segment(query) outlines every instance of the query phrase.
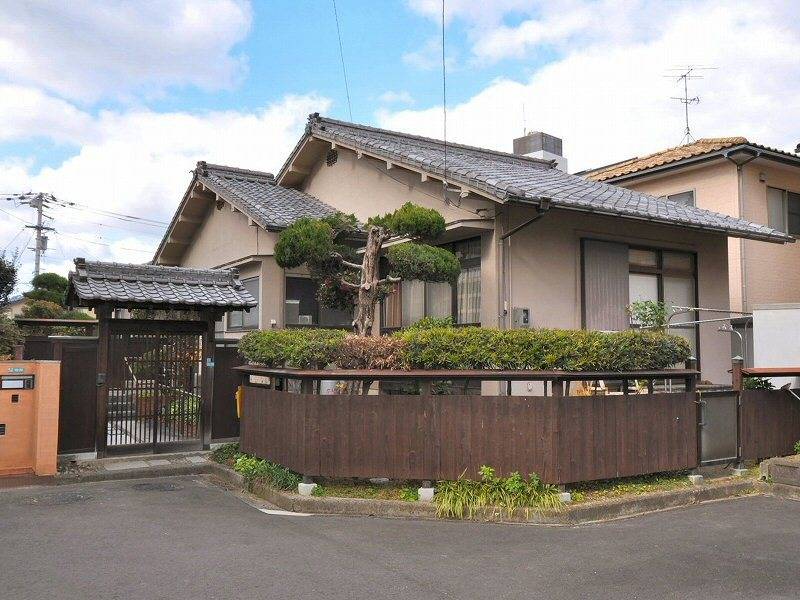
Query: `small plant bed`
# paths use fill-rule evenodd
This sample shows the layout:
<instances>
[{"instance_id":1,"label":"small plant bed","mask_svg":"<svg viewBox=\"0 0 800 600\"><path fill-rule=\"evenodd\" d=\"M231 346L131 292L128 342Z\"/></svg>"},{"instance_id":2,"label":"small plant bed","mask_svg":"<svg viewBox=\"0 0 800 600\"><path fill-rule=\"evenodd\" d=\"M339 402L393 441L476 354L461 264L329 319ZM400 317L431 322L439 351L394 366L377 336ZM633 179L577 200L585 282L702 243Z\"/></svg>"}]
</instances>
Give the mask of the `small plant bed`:
<instances>
[{"instance_id":1,"label":"small plant bed","mask_svg":"<svg viewBox=\"0 0 800 600\"><path fill-rule=\"evenodd\" d=\"M658 473L650 475L632 477L581 483L570 487L573 504L640 495L656 492L673 490L691 487L692 483L688 480L689 470L680 472Z\"/></svg>"},{"instance_id":2,"label":"small plant bed","mask_svg":"<svg viewBox=\"0 0 800 600\"><path fill-rule=\"evenodd\" d=\"M314 490L312 496L323 497L350 498L359 498L377 500L396 500L414 502L419 499L418 487L408 482L393 482L386 484L377 484L366 482L357 482L346 480L333 480L321 482Z\"/></svg>"},{"instance_id":3,"label":"small plant bed","mask_svg":"<svg viewBox=\"0 0 800 600\"><path fill-rule=\"evenodd\" d=\"M462 477L455 481L437 481L434 501L437 507L437 516L441 518L497 520L505 517L510 519L522 514L527 518L531 512L548 513L560 511L563 507L557 487L543 482L535 473L526 478L515 472L505 477L496 476L494 468L485 465L480 468L480 480L473 480Z\"/></svg>"},{"instance_id":4,"label":"small plant bed","mask_svg":"<svg viewBox=\"0 0 800 600\"><path fill-rule=\"evenodd\" d=\"M243 476L249 487L256 483L264 483L276 489L289 491L296 490L298 485L303 480L300 475L283 466L239 451L239 444L225 444L211 452L211 459L218 463L227 465Z\"/></svg>"}]
</instances>

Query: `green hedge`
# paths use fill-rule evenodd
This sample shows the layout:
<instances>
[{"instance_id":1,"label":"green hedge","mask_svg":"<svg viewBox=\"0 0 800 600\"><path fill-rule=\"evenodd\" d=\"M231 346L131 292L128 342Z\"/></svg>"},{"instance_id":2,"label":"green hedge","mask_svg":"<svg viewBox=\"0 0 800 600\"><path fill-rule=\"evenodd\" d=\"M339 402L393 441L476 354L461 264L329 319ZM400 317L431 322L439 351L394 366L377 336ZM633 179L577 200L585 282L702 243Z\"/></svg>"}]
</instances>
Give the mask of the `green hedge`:
<instances>
[{"instance_id":1,"label":"green hedge","mask_svg":"<svg viewBox=\"0 0 800 600\"><path fill-rule=\"evenodd\" d=\"M485 328L445 328L413 329L397 333L406 342L405 357L409 368L446 369L513 369L584 371L617 371L666 368L685 361L690 355L690 348L685 338L653 332L633 330L618 332L605 332L578 330L536 329L501 330Z\"/></svg>"},{"instance_id":2,"label":"green hedge","mask_svg":"<svg viewBox=\"0 0 800 600\"><path fill-rule=\"evenodd\" d=\"M333 330L310 328L297 328L299 329L265 330L249 332L239 341L239 352L251 362L273 367L323 368L334 362L338 355L346 334L344 330Z\"/></svg>"},{"instance_id":3,"label":"green hedge","mask_svg":"<svg viewBox=\"0 0 800 600\"><path fill-rule=\"evenodd\" d=\"M685 338L648 331L599 332L582 330L528 329L500 330L487 328L434 326L429 328L410 328L390 336L370 341L368 351L342 331L313 329L268 330L248 333L239 343L240 353L251 362L274 367L324 367L333 363L346 368L381 368L380 362L372 365L370 357L381 360L392 357L383 362L409 369L511 369L586 371L614 371L662 369L684 362L690 355L690 348ZM361 350L354 355L353 346Z\"/></svg>"}]
</instances>

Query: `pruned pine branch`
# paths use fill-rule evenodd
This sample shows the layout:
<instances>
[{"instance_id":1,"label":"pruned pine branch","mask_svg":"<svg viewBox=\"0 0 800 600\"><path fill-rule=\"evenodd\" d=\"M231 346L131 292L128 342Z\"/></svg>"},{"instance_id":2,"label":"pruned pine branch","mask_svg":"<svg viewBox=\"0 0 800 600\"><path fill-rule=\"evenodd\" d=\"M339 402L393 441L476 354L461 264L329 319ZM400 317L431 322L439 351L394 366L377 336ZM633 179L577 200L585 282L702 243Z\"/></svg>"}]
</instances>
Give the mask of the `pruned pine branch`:
<instances>
[{"instance_id":1,"label":"pruned pine branch","mask_svg":"<svg viewBox=\"0 0 800 600\"><path fill-rule=\"evenodd\" d=\"M397 283L399 282L403 279L399 277L390 276L388 276L378 281L378 285L383 285L389 283Z\"/></svg>"}]
</instances>

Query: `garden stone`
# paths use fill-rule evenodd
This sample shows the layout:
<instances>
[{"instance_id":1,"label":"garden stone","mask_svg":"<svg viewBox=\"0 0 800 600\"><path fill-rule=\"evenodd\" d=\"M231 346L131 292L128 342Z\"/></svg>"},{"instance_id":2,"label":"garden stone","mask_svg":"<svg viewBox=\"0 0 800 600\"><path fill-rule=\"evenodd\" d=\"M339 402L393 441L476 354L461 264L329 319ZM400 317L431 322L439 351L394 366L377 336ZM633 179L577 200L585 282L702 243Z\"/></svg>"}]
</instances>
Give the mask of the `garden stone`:
<instances>
[{"instance_id":1,"label":"garden stone","mask_svg":"<svg viewBox=\"0 0 800 600\"><path fill-rule=\"evenodd\" d=\"M702 485L704 481L704 479L702 475L697 474L693 474L688 476L689 481L694 485Z\"/></svg>"},{"instance_id":2,"label":"garden stone","mask_svg":"<svg viewBox=\"0 0 800 600\"><path fill-rule=\"evenodd\" d=\"M745 468L734 468L732 472L734 477L743 477L747 475L747 471L749 471Z\"/></svg>"},{"instance_id":3,"label":"garden stone","mask_svg":"<svg viewBox=\"0 0 800 600\"><path fill-rule=\"evenodd\" d=\"M419 487L418 490L419 502L431 502L433 499L435 488L431 487Z\"/></svg>"},{"instance_id":4,"label":"garden stone","mask_svg":"<svg viewBox=\"0 0 800 600\"><path fill-rule=\"evenodd\" d=\"M318 485L315 483L298 483L298 491L299 495L304 496L311 496L314 490Z\"/></svg>"},{"instance_id":5,"label":"garden stone","mask_svg":"<svg viewBox=\"0 0 800 600\"><path fill-rule=\"evenodd\" d=\"M369 479L370 483L377 485L388 485L390 481L389 478L383 477L374 477L376 478L371 478Z\"/></svg>"},{"instance_id":6,"label":"garden stone","mask_svg":"<svg viewBox=\"0 0 800 600\"><path fill-rule=\"evenodd\" d=\"M571 503L572 501L572 496L570 492L563 491L565 492L559 492L559 499L564 503Z\"/></svg>"}]
</instances>

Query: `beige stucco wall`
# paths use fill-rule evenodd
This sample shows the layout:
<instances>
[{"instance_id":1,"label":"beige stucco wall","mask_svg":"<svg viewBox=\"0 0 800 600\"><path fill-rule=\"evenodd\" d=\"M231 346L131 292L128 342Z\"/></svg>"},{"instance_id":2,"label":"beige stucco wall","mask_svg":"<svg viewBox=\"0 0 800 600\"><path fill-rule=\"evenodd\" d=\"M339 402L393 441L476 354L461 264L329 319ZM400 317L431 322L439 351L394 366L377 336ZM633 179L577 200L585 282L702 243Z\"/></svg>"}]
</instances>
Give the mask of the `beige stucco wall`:
<instances>
[{"instance_id":1,"label":"beige stucco wall","mask_svg":"<svg viewBox=\"0 0 800 600\"><path fill-rule=\"evenodd\" d=\"M509 253L511 269L509 297L511 306L531 307L533 327L581 328L581 285L580 242L582 238L604 239L640 245L696 252L698 259L699 300L701 304L727 308L727 242L724 236L607 217L555 210L511 238ZM700 327L700 354L703 377L716 383L730 382L730 340L711 323ZM530 209L519 207L510 211L510 226L523 222L533 214Z\"/></svg>"},{"instance_id":2,"label":"beige stucco wall","mask_svg":"<svg viewBox=\"0 0 800 600\"><path fill-rule=\"evenodd\" d=\"M782 245L761 243L753 240L744 240L744 247L746 310L751 311L756 305L774 303L800 303L800 243ZM745 166L742 174L743 180L744 218L763 224L768 222L767 203L767 187L774 187L800 193L800 169L780 165L772 161L757 160ZM762 173L765 181L759 181Z\"/></svg>"},{"instance_id":3,"label":"beige stucco wall","mask_svg":"<svg viewBox=\"0 0 800 600\"><path fill-rule=\"evenodd\" d=\"M355 214L362 222L370 217L392 211L409 202L439 211L448 223L493 216L496 205L493 201L472 196L459 200L457 194L451 194L455 203L460 202L460 206L444 203L442 199L442 183L437 180L422 181L420 174L397 167L387 170L385 162L364 156L359 160L355 153L339 147L337 163L329 167L321 160L305 180L303 191L315 196L342 212ZM496 327L498 316L496 266L497 254L495 237L493 230L482 233L481 287L482 291L481 322ZM460 237L474 237L474 232ZM479 214L475 213L480 209L485 209Z\"/></svg>"},{"instance_id":4,"label":"beige stucco wall","mask_svg":"<svg viewBox=\"0 0 800 600\"><path fill-rule=\"evenodd\" d=\"M232 211L226 203L221 209L213 209L209 211L183 256L181 260L181 266L192 267L218 267L227 266L236 261L240 261L243 257L272 254L277 234L266 231L257 226L248 224L248 218L241 213Z\"/></svg>"}]
</instances>

